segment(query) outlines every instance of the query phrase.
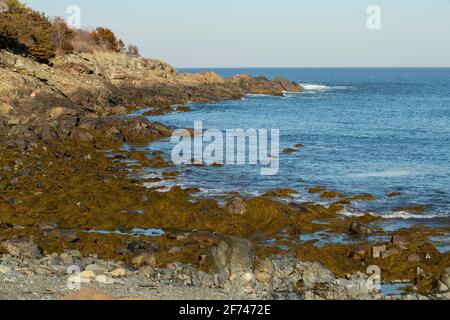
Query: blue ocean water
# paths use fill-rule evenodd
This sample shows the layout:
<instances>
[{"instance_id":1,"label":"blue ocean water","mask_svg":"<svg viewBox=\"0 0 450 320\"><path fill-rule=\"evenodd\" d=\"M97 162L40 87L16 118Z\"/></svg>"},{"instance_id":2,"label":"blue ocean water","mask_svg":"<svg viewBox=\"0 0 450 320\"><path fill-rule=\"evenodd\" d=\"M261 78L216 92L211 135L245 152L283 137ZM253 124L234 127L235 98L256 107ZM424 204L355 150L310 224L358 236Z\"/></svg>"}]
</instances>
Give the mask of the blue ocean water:
<instances>
[{"instance_id":1,"label":"blue ocean water","mask_svg":"<svg viewBox=\"0 0 450 320\"><path fill-rule=\"evenodd\" d=\"M209 104L192 104L193 111L186 113L173 113L150 118L173 127L193 127L194 121L202 120L205 128L226 129L275 128L280 130L281 149L293 146L300 143L305 145L298 153L280 154L280 170L277 176L261 176L258 166L196 167L179 167L183 174L176 183L186 186L200 186L205 194L214 195L235 191L247 194L259 194L273 188L292 188L299 191L298 201L318 201L317 197L306 193L306 187L321 186L350 195L369 193L378 197L377 201L353 203L354 212L369 212L391 218L409 218L414 219L443 217L447 224L450 216L450 69L313 69L187 69L180 72L194 72L213 71L223 76L245 73L255 76L261 75L270 78L279 75L303 85L306 91L298 94L287 93L284 97L248 96L240 101L225 101ZM413 214L405 212L395 212L396 208L424 203L430 206L425 214ZM169 155L174 145L168 139L151 145L149 149L161 149ZM392 192L400 192L401 196L392 198L386 195Z\"/></svg>"}]
</instances>

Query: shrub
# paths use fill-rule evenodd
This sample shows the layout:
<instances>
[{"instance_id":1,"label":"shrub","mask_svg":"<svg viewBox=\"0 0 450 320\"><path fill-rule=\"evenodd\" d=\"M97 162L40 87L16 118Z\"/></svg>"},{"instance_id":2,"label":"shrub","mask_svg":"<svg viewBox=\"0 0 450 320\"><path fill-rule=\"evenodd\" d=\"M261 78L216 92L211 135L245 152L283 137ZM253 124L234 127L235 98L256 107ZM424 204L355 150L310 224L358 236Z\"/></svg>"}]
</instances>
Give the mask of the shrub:
<instances>
[{"instance_id":1,"label":"shrub","mask_svg":"<svg viewBox=\"0 0 450 320\"><path fill-rule=\"evenodd\" d=\"M126 53L131 56L138 57L140 56L139 49L137 46L133 45L129 45Z\"/></svg>"},{"instance_id":2,"label":"shrub","mask_svg":"<svg viewBox=\"0 0 450 320\"><path fill-rule=\"evenodd\" d=\"M71 42L71 43L75 52L79 52L92 53L97 47L96 43L93 37L91 32L83 30L76 30L75 29L73 38Z\"/></svg>"},{"instance_id":3,"label":"shrub","mask_svg":"<svg viewBox=\"0 0 450 320\"><path fill-rule=\"evenodd\" d=\"M116 36L110 29L102 27L98 27L93 33L92 31L92 36L95 42L100 48L111 51L118 52L120 51L119 44L120 46L119 41Z\"/></svg>"},{"instance_id":4,"label":"shrub","mask_svg":"<svg viewBox=\"0 0 450 320\"><path fill-rule=\"evenodd\" d=\"M52 40L52 25L46 16L23 5L18 0L9 0L5 2L8 9L2 10L0 14L0 47L4 49L8 49L15 52L31 56L40 62L48 62L55 54L54 46Z\"/></svg>"},{"instance_id":5,"label":"shrub","mask_svg":"<svg viewBox=\"0 0 450 320\"><path fill-rule=\"evenodd\" d=\"M70 29L64 19L58 17L53 20L52 25L52 38L55 49L59 52L65 53L69 53L73 52L74 48L71 42L74 37L74 30Z\"/></svg>"}]
</instances>

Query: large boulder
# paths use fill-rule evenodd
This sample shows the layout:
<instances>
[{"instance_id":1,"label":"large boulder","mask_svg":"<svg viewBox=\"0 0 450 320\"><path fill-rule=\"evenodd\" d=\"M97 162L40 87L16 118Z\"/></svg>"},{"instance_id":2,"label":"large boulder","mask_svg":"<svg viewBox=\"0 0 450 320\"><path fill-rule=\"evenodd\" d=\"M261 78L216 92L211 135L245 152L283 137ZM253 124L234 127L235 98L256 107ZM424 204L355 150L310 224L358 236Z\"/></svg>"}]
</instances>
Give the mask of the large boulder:
<instances>
[{"instance_id":1,"label":"large boulder","mask_svg":"<svg viewBox=\"0 0 450 320\"><path fill-rule=\"evenodd\" d=\"M219 241L217 245L212 248L207 259L207 263L210 269L218 275L220 283L222 284L229 280L230 281L237 281L245 283L249 283L254 281L253 267L254 253L252 243L248 240L236 237L225 237Z\"/></svg>"},{"instance_id":2,"label":"large boulder","mask_svg":"<svg viewBox=\"0 0 450 320\"><path fill-rule=\"evenodd\" d=\"M12 256L20 258L25 258L36 259L41 257L41 251L39 247L34 243L34 241L28 238L15 238L2 242L1 246L6 252Z\"/></svg>"}]
</instances>

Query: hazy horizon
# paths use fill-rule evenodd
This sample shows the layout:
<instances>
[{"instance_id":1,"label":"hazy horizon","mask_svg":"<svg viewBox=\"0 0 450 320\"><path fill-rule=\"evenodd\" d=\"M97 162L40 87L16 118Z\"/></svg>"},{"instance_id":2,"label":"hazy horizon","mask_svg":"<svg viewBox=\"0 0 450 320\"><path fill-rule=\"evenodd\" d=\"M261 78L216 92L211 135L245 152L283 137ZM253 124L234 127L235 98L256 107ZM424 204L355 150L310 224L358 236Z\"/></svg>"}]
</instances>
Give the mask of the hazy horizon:
<instances>
[{"instance_id":1,"label":"hazy horizon","mask_svg":"<svg viewBox=\"0 0 450 320\"><path fill-rule=\"evenodd\" d=\"M429 1L411 0L386 1L348 0L340 2L329 0L308 1L281 0L276 3L266 0L227 1L211 0L196 0L191 2L180 0L152 1L134 0L127 6L118 1L61 0L57 2L50 0L27 0L30 6L51 16L68 17L66 10L69 5L78 5L81 9L81 20L83 28L92 29L98 26L105 26L110 28L127 43L139 46L142 55L148 58L158 58L180 68L340 68L450 67L450 0L433 0ZM366 9L371 5L377 5L381 10L381 30L369 30L366 25L369 16Z\"/></svg>"}]
</instances>

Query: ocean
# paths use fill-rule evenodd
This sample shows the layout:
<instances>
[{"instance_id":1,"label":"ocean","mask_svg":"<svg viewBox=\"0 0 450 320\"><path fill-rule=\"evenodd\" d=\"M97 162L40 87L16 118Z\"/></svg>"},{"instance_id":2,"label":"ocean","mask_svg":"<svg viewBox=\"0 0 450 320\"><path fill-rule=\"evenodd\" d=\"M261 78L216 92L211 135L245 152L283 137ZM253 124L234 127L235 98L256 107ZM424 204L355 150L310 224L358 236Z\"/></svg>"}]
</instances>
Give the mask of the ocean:
<instances>
[{"instance_id":1,"label":"ocean","mask_svg":"<svg viewBox=\"0 0 450 320\"><path fill-rule=\"evenodd\" d=\"M207 104L191 104L192 111L149 117L153 121L158 121L173 127L193 127L195 121L203 121L204 128L227 129L280 129L280 149L291 148L297 143L305 146L298 152L287 154L281 152L279 174L272 176L261 176L259 167L251 166L197 167L186 166L176 168L183 173L177 181L164 182L167 186L177 184L187 187L200 187L204 196L219 196L229 192L239 192L245 195L258 195L275 188L292 188L299 192L295 200L301 202L310 201L325 202L307 191L308 187L323 186L350 196L367 193L376 196L377 201L357 202L343 214L354 215L369 213L404 222L425 224L440 223L448 224L450 216L450 68L427 69L313 68L265 69L253 68L249 69L184 69L179 72L196 72L213 71L223 76L245 73L254 76L273 78L278 75L303 85L306 91L300 93L286 93L284 97L250 95L239 101L224 101ZM160 148L169 156L174 144L168 138L148 146L149 152ZM428 205L424 213L407 212L397 209L415 205ZM393 192L399 193L398 197L388 197Z\"/></svg>"}]
</instances>

